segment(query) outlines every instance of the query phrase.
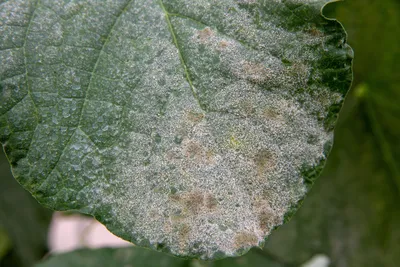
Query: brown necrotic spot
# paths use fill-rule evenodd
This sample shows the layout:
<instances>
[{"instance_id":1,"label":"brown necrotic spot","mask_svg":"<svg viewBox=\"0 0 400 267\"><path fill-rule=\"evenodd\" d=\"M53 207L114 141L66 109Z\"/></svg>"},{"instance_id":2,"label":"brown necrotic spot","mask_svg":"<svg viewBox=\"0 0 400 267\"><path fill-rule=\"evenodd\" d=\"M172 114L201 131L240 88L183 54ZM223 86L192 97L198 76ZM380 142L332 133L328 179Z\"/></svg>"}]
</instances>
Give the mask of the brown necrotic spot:
<instances>
[{"instance_id":1,"label":"brown necrotic spot","mask_svg":"<svg viewBox=\"0 0 400 267\"><path fill-rule=\"evenodd\" d=\"M206 208L209 208L207 209L212 210L216 208L218 204L218 203L217 199L210 194L206 194L205 200L205 204Z\"/></svg>"},{"instance_id":2,"label":"brown necrotic spot","mask_svg":"<svg viewBox=\"0 0 400 267\"><path fill-rule=\"evenodd\" d=\"M265 174L263 173L268 173L275 168L276 164L276 160L273 154L273 153L266 149L262 149L256 154L254 158L254 162L257 168L257 172L259 176Z\"/></svg>"},{"instance_id":3,"label":"brown necrotic spot","mask_svg":"<svg viewBox=\"0 0 400 267\"><path fill-rule=\"evenodd\" d=\"M204 196L202 193L198 192L189 192L191 193L184 194L182 197L182 203L185 208L189 213L194 214L198 214L203 207L204 205Z\"/></svg>"},{"instance_id":4,"label":"brown necrotic spot","mask_svg":"<svg viewBox=\"0 0 400 267\"><path fill-rule=\"evenodd\" d=\"M189 225L185 223L176 223L173 227L173 231L177 234L179 246L182 250L187 246L190 233L191 230Z\"/></svg>"},{"instance_id":5,"label":"brown necrotic spot","mask_svg":"<svg viewBox=\"0 0 400 267\"><path fill-rule=\"evenodd\" d=\"M253 206L254 212L257 214L258 218L258 225L259 229L265 233L267 233L271 231L274 225L278 225L279 223L279 217L274 211L271 207L269 203L268 198L266 199L260 199L254 202L252 206Z\"/></svg>"},{"instance_id":6,"label":"brown necrotic spot","mask_svg":"<svg viewBox=\"0 0 400 267\"><path fill-rule=\"evenodd\" d=\"M274 120L278 119L282 117L278 111L276 109L272 108L268 107L270 108L265 108L262 113L262 115L264 118Z\"/></svg>"},{"instance_id":7,"label":"brown necrotic spot","mask_svg":"<svg viewBox=\"0 0 400 267\"><path fill-rule=\"evenodd\" d=\"M272 231L272 227L277 224L277 218L271 210L267 209L259 212L258 218L259 220L259 229L263 231L264 233L268 233L271 229Z\"/></svg>"},{"instance_id":8,"label":"brown necrotic spot","mask_svg":"<svg viewBox=\"0 0 400 267\"><path fill-rule=\"evenodd\" d=\"M254 233L248 232L241 232L237 234L236 233L234 240L234 244L236 248L242 248L256 246L259 244L257 236Z\"/></svg>"},{"instance_id":9,"label":"brown necrotic spot","mask_svg":"<svg viewBox=\"0 0 400 267\"><path fill-rule=\"evenodd\" d=\"M223 40L219 42L219 47L220 49L224 49L228 47L229 43L227 41Z\"/></svg>"},{"instance_id":10,"label":"brown necrotic spot","mask_svg":"<svg viewBox=\"0 0 400 267\"><path fill-rule=\"evenodd\" d=\"M204 41L208 39L212 36L214 35L214 33L209 27L205 27L205 28L199 31L198 32L198 38L201 40L199 41Z\"/></svg>"},{"instance_id":11,"label":"brown necrotic spot","mask_svg":"<svg viewBox=\"0 0 400 267\"><path fill-rule=\"evenodd\" d=\"M204 164L209 165L214 163L215 161L214 162L215 153L211 150L208 149L198 142L194 140L190 139L186 139L183 143L183 148L182 152L184 157L191 162L195 164Z\"/></svg>"}]
</instances>

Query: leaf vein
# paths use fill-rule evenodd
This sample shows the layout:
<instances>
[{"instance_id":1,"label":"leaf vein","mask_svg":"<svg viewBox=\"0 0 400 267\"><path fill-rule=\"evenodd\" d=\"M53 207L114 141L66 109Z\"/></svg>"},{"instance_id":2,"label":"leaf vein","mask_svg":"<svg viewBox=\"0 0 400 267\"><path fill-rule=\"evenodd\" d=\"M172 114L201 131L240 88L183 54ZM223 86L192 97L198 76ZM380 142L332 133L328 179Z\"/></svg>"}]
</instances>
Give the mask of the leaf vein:
<instances>
[{"instance_id":1,"label":"leaf vein","mask_svg":"<svg viewBox=\"0 0 400 267\"><path fill-rule=\"evenodd\" d=\"M181 63L182 67L183 67L186 79L191 89L193 96L196 100L199 106L202 110L206 111L203 104L201 103L196 91L191 80L187 65L184 58L180 47L177 40L175 31L171 22L169 13L166 9L162 0L159 0L160 5L165 15L165 18L168 25L168 27L172 37L174 45L176 46Z\"/></svg>"}]
</instances>

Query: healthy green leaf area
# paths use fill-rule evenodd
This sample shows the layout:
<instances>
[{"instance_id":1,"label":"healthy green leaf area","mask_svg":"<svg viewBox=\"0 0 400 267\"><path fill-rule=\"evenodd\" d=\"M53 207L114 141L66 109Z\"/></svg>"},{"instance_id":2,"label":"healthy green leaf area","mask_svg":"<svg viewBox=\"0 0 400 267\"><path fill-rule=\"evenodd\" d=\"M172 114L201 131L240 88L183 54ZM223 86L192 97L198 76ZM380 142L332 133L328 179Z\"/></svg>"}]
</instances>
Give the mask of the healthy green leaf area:
<instances>
[{"instance_id":1,"label":"healthy green leaf area","mask_svg":"<svg viewBox=\"0 0 400 267\"><path fill-rule=\"evenodd\" d=\"M136 244L184 257L214 259L243 254L251 247L261 245L266 237L292 213L321 169L331 147L334 123L352 79L351 65L352 51L346 43L346 34L338 21L325 19L320 13L327 0L257 0L195 1L184 0L144 1L43 1L5 1L0 6L0 78L1 82L0 137L17 180L45 206L60 210L71 209L93 215L117 235Z\"/></svg>"}]
</instances>

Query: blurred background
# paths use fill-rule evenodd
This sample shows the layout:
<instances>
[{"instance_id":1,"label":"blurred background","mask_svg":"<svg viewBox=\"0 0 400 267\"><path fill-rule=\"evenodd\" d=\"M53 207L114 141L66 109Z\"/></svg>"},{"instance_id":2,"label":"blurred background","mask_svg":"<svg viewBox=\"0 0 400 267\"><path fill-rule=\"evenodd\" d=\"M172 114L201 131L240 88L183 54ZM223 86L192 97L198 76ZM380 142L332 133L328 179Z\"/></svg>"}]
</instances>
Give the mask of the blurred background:
<instances>
[{"instance_id":1,"label":"blurred background","mask_svg":"<svg viewBox=\"0 0 400 267\"><path fill-rule=\"evenodd\" d=\"M276 230L267 241L264 250L254 250L242 257L209 263L197 261L185 261L147 250L132 247L127 243L114 236L90 217L74 214L54 213L41 207L13 178L3 151L0 157L0 267L11 266L19 267L30 266L49 256L49 252L64 252L82 248L78 251L52 258L41 266L268 266L339 267L400 266L400 71L400 0L347 0L329 5L324 9L325 15L340 20L348 33L348 42L355 51L354 70L354 81L340 116L335 132L335 144L322 174L315 184L303 205L290 222ZM89 251L83 248L111 247L125 246L125 248Z\"/></svg>"}]
</instances>

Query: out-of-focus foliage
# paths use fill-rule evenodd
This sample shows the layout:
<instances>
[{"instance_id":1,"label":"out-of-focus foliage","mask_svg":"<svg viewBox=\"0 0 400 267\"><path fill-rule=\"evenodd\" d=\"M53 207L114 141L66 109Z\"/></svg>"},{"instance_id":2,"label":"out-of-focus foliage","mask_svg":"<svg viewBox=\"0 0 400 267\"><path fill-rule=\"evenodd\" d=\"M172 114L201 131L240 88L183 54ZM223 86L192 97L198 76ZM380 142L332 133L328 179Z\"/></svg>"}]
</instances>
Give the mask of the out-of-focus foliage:
<instances>
[{"instance_id":1,"label":"out-of-focus foliage","mask_svg":"<svg viewBox=\"0 0 400 267\"><path fill-rule=\"evenodd\" d=\"M7 233L0 225L0 262L4 255L9 251L11 247L11 243Z\"/></svg>"},{"instance_id":2,"label":"out-of-focus foliage","mask_svg":"<svg viewBox=\"0 0 400 267\"><path fill-rule=\"evenodd\" d=\"M344 25L348 32L348 41L355 51L354 72L355 80L336 129L334 147L323 173L304 202L303 206L290 222L272 235L265 249L292 262L301 262L317 253L327 254L331 258L332 266L397 266L400 262L400 208L400 178L399 174L400 156L400 79L399 71L400 53L400 3L396 0L365 1L361 0L348 0L343 3L328 7L325 13L338 18Z\"/></svg>"},{"instance_id":3,"label":"out-of-focus foliage","mask_svg":"<svg viewBox=\"0 0 400 267\"><path fill-rule=\"evenodd\" d=\"M83 249L72 252L54 256L43 262L36 265L36 267L76 267L80 266L91 267L99 267L118 266L131 267L135 266L146 267L229 267L243 267L247 266L256 267L291 267L273 260L255 250L252 251L242 257L236 258L230 258L222 260L205 262L196 260L185 260L170 256L166 254L136 247L115 249L110 248L96 249L98 250Z\"/></svg>"},{"instance_id":4,"label":"out-of-focus foliage","mask_svg":"<svg viewBox=\"0 0 400 267\"><path fill-rule=\"evenodd\" d=\"M15 267L31 266L37 261L42 258L47 251L47 232L51 217L51 211L44 208L26 191L15 181L10 172L9 164L2 151L0 151L0 245L0 267L6 267L10 266Z\"/></svg>"}]
</instances>

